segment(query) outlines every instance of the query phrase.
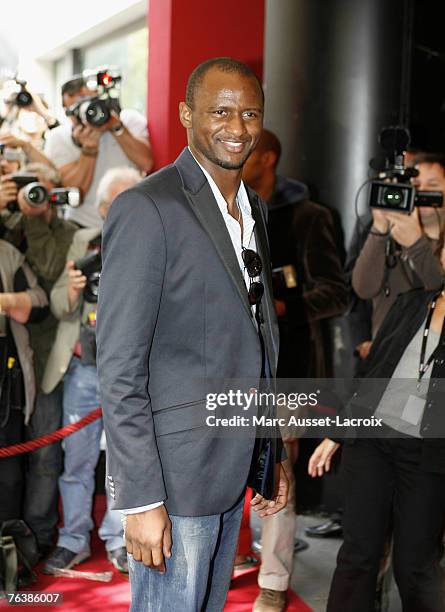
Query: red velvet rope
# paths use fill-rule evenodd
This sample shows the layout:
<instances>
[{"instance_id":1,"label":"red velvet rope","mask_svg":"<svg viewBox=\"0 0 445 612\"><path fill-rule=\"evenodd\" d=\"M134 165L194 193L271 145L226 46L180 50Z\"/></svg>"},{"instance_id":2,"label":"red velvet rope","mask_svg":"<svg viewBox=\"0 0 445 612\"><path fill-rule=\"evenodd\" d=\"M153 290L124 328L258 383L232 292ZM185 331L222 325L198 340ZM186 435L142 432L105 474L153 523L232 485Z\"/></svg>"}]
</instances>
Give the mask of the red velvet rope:
<instances>
[{"instance_id":1,"label":"red velvet rope","mask_svg":"<svg viewBox=\"0 0 445 612\"><path fill-rule=\"evenodd\" d=\"M98 419L102 417L102 409L99 407L88 414L77 422L63 427L55 431L25 443L21 443L6 447L0 449L0 458L5 457L9 457L29 452L45 446L60 440L77 431Z\"/></svg>"}]
</instances>

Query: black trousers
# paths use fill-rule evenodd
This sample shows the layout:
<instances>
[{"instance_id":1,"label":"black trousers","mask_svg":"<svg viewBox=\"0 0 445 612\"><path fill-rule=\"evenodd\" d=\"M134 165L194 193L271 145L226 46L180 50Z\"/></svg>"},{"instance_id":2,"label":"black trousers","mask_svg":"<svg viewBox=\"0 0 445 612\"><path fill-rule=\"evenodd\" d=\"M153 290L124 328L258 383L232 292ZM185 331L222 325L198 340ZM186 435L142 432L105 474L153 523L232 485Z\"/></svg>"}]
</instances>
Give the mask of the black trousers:
<instances>
[{"instance_id":1,"label":"black trousers","mask_svg":"<svg viewBox=\"0 0 445 612\"><path fill-rule=\"evenodd\" d=\"M345 445L342 459L343 479L345 490L345 500L343 520L344 542L339 552L328 601L327 612L373 612L377 576L390 524L392 519L394 543L393 555L394 575L401 596L404 612L443 612L444 608L441 596L439 564L442 550L441 545L445 515L445 475L422 471L419 466L423 440L406 439L357 440L353 445Z\"/></svg>"},{"instance_id":2,"label":"black trousers","mask_svg":"<svg viewBox=\"0 0 445 612\"><path fill-rule=\"evenodd\" d=\"M22 506L24 479L24 462L23 455L18 455L11 457L0 458L0 522L11 519L18 519L22 518ZM11 409L8 420L4 427L0 427L0 448L9 446L23 441L24 414L22 410Z\"/></svg>"}]
</instances>

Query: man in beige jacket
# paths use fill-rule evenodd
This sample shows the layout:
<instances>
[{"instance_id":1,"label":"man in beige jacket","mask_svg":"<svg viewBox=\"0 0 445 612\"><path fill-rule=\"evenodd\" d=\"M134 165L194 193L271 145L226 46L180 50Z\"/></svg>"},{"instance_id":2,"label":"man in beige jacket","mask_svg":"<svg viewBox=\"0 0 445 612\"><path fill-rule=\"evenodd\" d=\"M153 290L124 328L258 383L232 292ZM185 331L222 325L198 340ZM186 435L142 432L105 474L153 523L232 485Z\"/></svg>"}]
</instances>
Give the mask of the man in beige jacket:
<instances>
[{"instance_id":1,"label":"man in beige jacket","mask_svg":"<svg viewBox=\"0 0 445 612\"><path fill-rule=\"evenodd\" d=\"M79 229L75 234L67 257L67 267L51 291L51 310L60 321L55 342L48 360L41 387L45 393L50 393L63 377L64 382L63 401L63 424L77 421L100 405L100 398L95 359L95 319L97 296L96 285L100 272L100 228ZM100 450L100 441L103 429L102 420L97 420L64 440L65 458L64 470L58 482L63 504L64 526L60 531L56 548L46 562L43 572L53 574L58 569L68 569L90 557L90 532L93 526L91 515L94 489L94 473ZM119 511L107 509L98 534L105 542L109 561L122 572L127 573L127 562ZM97 202L99 213L105 218L112 201L121 192L137 183L141 177L136 170L128 168L116 168L107 172L99 185ZM87 272L78 261L87 255L91 255L96 262L95 271Z\"/></svg>"}]
</instances>

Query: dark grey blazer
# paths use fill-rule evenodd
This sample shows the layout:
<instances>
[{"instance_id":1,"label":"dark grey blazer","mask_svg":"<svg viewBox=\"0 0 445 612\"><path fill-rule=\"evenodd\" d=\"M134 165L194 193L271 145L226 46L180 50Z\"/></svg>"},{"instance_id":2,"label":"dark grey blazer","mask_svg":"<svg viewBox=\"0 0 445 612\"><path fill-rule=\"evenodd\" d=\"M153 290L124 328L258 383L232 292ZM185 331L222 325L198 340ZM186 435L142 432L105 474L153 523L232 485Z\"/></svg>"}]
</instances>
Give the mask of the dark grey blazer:
<instances>
[{"instance_id":1,"label":"dark grey blazer","mask_svg":"<svg viewBox=\"0 0 445 612\"><path fill-rule=\"evenodd\" d=\"M254 445L253 433L248 439L216 438L211 428L205 427L204 380L214 378L242 378L259 379L261 368L261 349L244 282L226 225L205 176L188 150L184 149L174 164L166 167L119 196L112 205L105 224L103 238L103 267L100 285L97 324L98 368L107 445L107 482L116 509L131 508L165 499L169 514L195 516L222 513L232 506L244 490ZM265 220L265 206L253 192L249 191L258 250L264 262L263 333L272 374L277 370L278 335L273 303Z\"/></svg>"}]
</instances>

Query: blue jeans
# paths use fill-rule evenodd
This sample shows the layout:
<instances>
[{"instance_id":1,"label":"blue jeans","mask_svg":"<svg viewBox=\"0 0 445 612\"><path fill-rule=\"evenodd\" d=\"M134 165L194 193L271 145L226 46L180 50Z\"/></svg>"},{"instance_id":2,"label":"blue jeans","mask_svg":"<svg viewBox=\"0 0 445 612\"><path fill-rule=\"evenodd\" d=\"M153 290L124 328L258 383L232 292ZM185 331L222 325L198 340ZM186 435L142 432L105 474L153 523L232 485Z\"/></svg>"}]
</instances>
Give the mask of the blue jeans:
<instances>
[{"instance_id":1,"label":"blue jeans","mask_svg":"<svg viewBox=\"0 0 445 612\"><path fill-rule=\"evenodd\" d=\"M132 599L130 612L201 612L219 612L223 610L232 573L244 503L244 497L230 510L222 514L198 517L170 516L172 524L172 557L166 560L166 573L162 574L145 566L128 555Z\"/></svg>"},{"instance_id":2,"label":"blue jeans","mask_svg":"<svg viewBox=\"0 0 445 612\"><path fill-rule=\"evenodd\" d=\"M64 526L59 532L58 545L77 553L90 551L90 533L93 527L92 506L95 481L95 470L100 451L100 440L104 423L99 419L64 439L64 471L58 481L63 504ZM77 357L73 357L64 378L63 415L63 425L76 422L100 405L99 387L96 368L92 366L84 366ZM105 541L106 549L110 551L124 546L123 533L119 511L109 509L107 500L107 509L99 531L99 536Z\"/></svg>"},{"instance_id":3,"label":"blue jeans","mask_svg":"<svg viewBox=\"0 0 445 612\"><path fill-rule=\"evenodd\" d=\"M26 480L24 510L24 519L34 532L40 546L52 546L58 519L57 503L58 499L58 491L57 482L62 470L62 451L60 442L56 442L29 453ZM47 394L41 392L37 395L35 409L27 429L27 438L33 439L57 430L61 426L63 411L63 384L59 383L51 393Z\"/></svg>"}]
</instances>

